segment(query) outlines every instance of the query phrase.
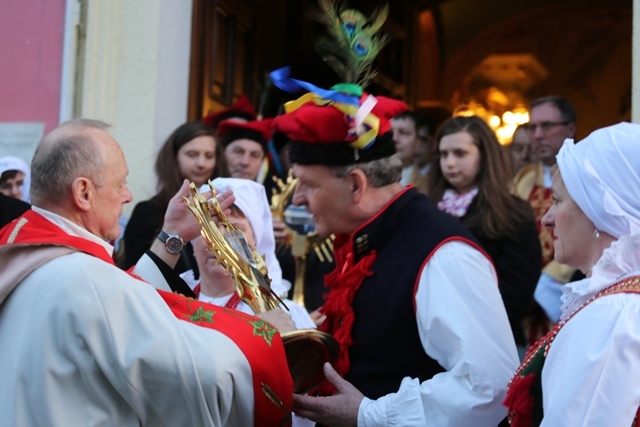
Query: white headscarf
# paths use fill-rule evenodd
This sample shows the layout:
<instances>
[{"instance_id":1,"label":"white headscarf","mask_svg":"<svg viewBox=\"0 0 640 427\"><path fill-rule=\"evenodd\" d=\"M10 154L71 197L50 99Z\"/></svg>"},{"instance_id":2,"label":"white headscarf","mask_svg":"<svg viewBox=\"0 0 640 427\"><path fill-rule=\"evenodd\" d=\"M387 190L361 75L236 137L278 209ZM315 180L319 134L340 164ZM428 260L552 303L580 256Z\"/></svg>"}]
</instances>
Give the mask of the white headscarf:
<instances>
[{"instance_id":1,"label":"white headscarf","mask_svg":"<svg viewBox=\"0 0 640 427\"><path fill-rule=\"evenodd\" d=\"M279 296L286 296L291 286L289 282L282 279L282 271L275 254L275 239L273 231L272 216L265 189L263 185L251 180L235 178L216 178L212 182L216 190L220 193L230 189L232 190L236 200L234 204L241 210L248 220L254 233L256 251L265 257L267 267L272 289Z\"/></svg>"},{"instance_id":2,"label":"white headscarf","mask_svg":"<svg viewBox=\"0 0 640 427\"><path fill-rule=\"evenodd\" d=\"M567 139L557 156L557 162L561 175L569 194L598 230L604 231L616 238L640 233L640 125L625 122L597 130L575 145L571 139Z\"/></svg>"},{"instance_id":3,"label":"white headscarf","mask_svg":"<svg viewBox=\"0 0 640 427\"><path fill-rule=\"evenodd\" d=\"M30 203L30 198L29 194L30 188L30 169L26 162L22 158L14 156L6 156L0 158L0 176L7 171L16 170L21 172L25 174L24 183L22 189L22 200Z\"/></svg>"}]
</instances>

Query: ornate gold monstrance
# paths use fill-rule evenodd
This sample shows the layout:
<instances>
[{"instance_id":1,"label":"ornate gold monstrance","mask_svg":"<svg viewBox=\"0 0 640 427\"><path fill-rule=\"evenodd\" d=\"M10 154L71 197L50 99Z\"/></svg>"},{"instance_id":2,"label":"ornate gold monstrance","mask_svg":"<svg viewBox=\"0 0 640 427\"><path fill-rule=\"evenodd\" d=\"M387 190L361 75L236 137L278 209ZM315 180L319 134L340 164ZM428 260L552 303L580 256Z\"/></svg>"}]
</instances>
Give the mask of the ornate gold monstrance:
<instances>
[{"instance_id":1,"label":"ornate gold monstrance","mask_svg":"<svg viewBox=\"0 0 640 427\"><path fill-rule=\"evenodd\" d=\"M201 227L201 233L209 248L216 256L219 262L232 277L239 297L257 314L282 306L286 309L285 305L271 289L265 260L252 246L247 243L241 230L231 224L219 205L213 185L209 180L208 184L212 191L212 198L208 200L199 192L194 183L190 184L191 199L187 199L187 205L198 221ZM324 362L336 362L339 350L337 342L332 335L314 329L293 331L281 333L289 367L294 383L294 392L299 393L306 393L316 388L324 380L323 367ZM215 217L223 230L222 231L214 220Z\"/></svg>"}]
</instances>

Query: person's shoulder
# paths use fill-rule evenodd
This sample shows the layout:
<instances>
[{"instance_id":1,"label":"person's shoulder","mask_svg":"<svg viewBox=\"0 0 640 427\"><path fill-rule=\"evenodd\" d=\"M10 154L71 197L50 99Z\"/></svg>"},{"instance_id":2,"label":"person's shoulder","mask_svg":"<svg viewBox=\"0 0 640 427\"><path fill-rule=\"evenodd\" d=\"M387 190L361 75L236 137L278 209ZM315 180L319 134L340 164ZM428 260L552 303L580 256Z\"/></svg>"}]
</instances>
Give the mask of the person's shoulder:
<instances>
[{"instance_id":1,"label":"person's shoulder","mask_svg":"<svg viewBox=\"0 0 640 427\"><path fill-rule=\"evenodd\" d=\"M473 257L479 257L483 258L487 257L485 250L476 242L463 237L458 237L449 239L438 246L432 255L435 256L451 256L455 258L468 256Z\"/></svg>"},{"instance_id":2,"label":"person's shoulder","mask_svg":"<svg viewBox=\"0 0 640 427\"><path fill-rule=\"evenodd\" d=\"M540 165L538 162L535 162L530 164L526 165L519 169L514 178L513 181L516 185L522 180L535 176L539 173Z\"/></svg>"},{"instance_id":3,"label":"person's shoulder","mask_svg":"<svg viewBox=\"0 0 640 427\"><path fill-rule=\"evenodd\" d=\"M139 202L135 205L131 215L132 218L143 217L154 220L158 217L163 218L166 211L166 207L161 206L153 197L152 199L146 200Z\"/></svg>"},{"instance_id":4,"label":"person's shoulder","mask_svg":"<svg viewBox=\"0 0 640 427\"><path fill-rule=\"evenodd\" d=\"M31 209L31 205L21 200L12 197L6 196L0 192L0 228L17 218L25 212Z\"/></svg>"},{"instance_id":5,"label":"person's shoulder","mask_svg":"<svg viewBox=\"0 0 640 427\"><path fill-rule=\"evenodd\" d=\"M102 288L116 291L135 279L125 272L114 265L90 254L77 250L55 257L33 271L38 273L36 277L54 277L60 285L50 286L47 292L51 295L62 293L72 300L87 298L92 299L95 295L95 291Z\"/></svg>"},{"instance_id":6,"label":"person's shoulder","mask_svg":"<svg viewBox=\"0 0 640 427\"><path fill-rule=\"evenodd\" d=\"M511 183L511 192L526 200L529 196L531 191L536 183L541 180L542 174L542 168L541 164L536 162L525 166L518 171Z\"/></svg>"}]
</instances>

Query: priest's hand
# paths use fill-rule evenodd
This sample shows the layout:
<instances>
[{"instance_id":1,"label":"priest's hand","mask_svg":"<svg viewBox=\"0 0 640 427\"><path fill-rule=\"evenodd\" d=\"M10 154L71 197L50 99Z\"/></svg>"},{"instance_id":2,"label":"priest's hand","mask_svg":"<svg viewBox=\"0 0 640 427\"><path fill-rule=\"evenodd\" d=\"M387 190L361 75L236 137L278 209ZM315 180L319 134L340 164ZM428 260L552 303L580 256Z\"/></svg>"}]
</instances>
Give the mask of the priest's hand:
<instances>
[{"instance_id":1,"label":"priest's hand","mask_svg":"<svg viewBox=\"0 0 640 427\"><path fill-rule=\"evenodd\" d=\"M324 363L324 373L327 380L336 387L336 392L333 396L321 397L316 397L304 395L294 394L293 399L293 411L298 415L325 425L329 425L333 427L349 427L356 426L359 406L365 396L351 384L342 378L338 374L329 363Z\"/></svg>"}]
</instances>

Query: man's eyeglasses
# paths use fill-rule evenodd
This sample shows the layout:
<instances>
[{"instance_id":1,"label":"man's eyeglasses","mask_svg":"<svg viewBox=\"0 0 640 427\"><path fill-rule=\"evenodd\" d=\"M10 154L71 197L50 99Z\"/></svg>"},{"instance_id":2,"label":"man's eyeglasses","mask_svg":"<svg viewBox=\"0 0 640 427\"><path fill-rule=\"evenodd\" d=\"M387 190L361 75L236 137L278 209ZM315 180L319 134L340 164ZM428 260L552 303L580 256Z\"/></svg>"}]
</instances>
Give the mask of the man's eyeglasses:
<instances>
[{"instance_id":1,"label":"man's eyeglasses","mask_svg":"<svg viewBox=\"0 0 640 427\"><path fill-rule=\"evenodd\" d=\"M571 122L562 121L564 122L557 122L545 121L540 123L529 123L524 125L527 132L531 133L535 133L538 126L544 134L556 126L566 126Z\"/></svg>"}]
</instances>

